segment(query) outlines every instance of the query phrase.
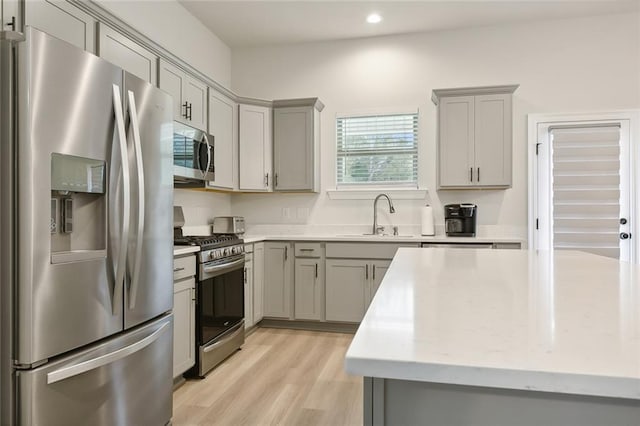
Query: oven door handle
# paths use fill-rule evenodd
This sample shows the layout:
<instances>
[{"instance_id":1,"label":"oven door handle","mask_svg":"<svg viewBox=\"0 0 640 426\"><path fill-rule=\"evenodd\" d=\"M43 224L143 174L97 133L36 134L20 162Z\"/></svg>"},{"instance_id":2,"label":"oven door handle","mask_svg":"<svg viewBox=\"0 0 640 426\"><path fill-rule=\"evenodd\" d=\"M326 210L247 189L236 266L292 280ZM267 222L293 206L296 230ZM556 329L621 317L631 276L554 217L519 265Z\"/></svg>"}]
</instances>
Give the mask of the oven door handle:
<instances>
[{"instance_id":1,"label":"oven door handle","mask_svg":"<svg viewBox=\"0 0 640 426\"><path fill-rule=\"evenodd\" d=\"M244 255L239 259L230 263L208 267L205 265L203 265L203 272L209 276L214 276L219 275L222 273L227 272L234 269L239 269L238 266L242 267L245 262Z\"/></svg>"}]
</instances>

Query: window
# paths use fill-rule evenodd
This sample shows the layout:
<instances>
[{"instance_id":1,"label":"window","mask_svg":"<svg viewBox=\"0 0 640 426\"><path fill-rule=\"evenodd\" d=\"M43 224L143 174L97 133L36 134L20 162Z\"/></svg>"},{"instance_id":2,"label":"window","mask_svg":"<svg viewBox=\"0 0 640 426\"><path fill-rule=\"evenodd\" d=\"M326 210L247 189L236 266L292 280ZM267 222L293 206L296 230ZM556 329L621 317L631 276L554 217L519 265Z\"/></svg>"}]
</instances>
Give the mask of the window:
<instances>
[{"instance_id":1,"label":"window","mask_svg":"<svg viewBox=\"0 0 640 426\"><path fill-rule=\"evenodd\" d=\"M337 131L337 186L410 186L417 187L418 147L418 112L409 114L376 115L351 117L338 117L336 125Z\"/></svg>"}]
</instances>

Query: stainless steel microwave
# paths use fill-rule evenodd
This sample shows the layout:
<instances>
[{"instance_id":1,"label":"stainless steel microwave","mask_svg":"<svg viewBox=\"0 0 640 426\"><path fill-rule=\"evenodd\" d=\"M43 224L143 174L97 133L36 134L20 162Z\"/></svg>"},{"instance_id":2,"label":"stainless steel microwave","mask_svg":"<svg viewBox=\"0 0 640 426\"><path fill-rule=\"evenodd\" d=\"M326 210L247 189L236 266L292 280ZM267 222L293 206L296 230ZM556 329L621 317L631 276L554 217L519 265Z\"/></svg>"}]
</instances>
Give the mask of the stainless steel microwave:
<instances>
[{"instance_id":1,"label":"stainless steel microwave","mask_svg":"<svg viewBox=\"0 0 640 426\"><path fill-rule=\"evenodd\" d=\"M173 149L174 179L174 185L179 186L204 186L204 182L214 180L214 164L213 157L214 153L213 136L202 131L174 121Z\"/></svg>"}]
</instances>

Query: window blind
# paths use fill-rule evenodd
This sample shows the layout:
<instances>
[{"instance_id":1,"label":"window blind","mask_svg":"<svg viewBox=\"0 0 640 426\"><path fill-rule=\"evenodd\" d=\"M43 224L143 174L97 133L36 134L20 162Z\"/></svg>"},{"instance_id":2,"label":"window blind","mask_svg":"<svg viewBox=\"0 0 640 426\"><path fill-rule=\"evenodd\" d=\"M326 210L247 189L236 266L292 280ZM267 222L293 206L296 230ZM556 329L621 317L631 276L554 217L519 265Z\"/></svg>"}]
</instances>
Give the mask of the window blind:
<instances>
[{"instance_id":1,"label":"window blind","mask_svg":"<svg viewBox=\"0 0 640 426\"><path fill-rule=\"evenodd\" d=\"M379 115L355 117L339 117L336 124L337 132L337 185L371 185L375 184L392 185L406 185L417 186L418 152L418 112L411 114Z\"/></svg>"},{"instance_id":2,"label":"window blind","mask_svg":"<svg viewBox=\"0 0 640 426\"><path fill-rule=\"evenodd\" d=\"M553 248L564 249L575 249L616 258L620 255L619 240L620 199L621 195L620 178L620 127L609 126L605 127L551 129L553 153Z\"/></svg>"}]
</instances>

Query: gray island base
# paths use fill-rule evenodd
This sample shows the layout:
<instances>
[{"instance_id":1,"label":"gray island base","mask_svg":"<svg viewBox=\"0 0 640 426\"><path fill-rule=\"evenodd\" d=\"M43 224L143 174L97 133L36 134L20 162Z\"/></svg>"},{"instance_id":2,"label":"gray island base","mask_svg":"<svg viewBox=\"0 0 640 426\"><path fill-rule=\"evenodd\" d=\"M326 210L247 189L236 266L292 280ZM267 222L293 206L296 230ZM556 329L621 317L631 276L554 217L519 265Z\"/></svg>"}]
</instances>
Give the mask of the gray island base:
<instances>
[{"instance_id":1,"label":"gray island base","mask_svg":"<svg viewBox=\"0 0 640 426\"><path fill-rule=\"evenodd\" d=\"M480 426L635 426L640 425L640 400L555 393L445 384L405 380L364 377L364 425L416 425L455 426L469 425Z\"/></svg>"}]
</instances>

